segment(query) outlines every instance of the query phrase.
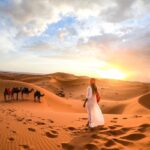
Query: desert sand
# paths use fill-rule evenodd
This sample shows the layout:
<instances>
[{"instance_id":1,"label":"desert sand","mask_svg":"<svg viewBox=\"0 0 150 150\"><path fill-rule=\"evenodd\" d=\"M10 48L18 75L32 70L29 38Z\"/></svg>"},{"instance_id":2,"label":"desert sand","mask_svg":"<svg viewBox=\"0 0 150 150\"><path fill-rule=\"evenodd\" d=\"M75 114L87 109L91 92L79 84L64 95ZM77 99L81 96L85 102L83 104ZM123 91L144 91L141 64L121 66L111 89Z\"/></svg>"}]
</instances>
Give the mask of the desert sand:
<instances>
[{"instance_id":1,"label":"desert sand","mask_svg":"<svg viewBox=\"0 0 150 150\"><path fill-rule=\"evenodd\" d=\"M4 72L0 72L0 150L62 150L60 149L69 150L112 150L146 150L150 149L150 84L148 83L135 82L100 79L97 80L97 84L101 93L101 99L100 106L104 114L106 124L102 127L90 131L86 126L87 120L87 116L86 109L82 107L85 94L89 79L88 77L71 75L72 74L58 73L43 75ZM33 92L28 96L25 96L22 101L20 94L18 102L15 100L6 102L4 101L3 92L5 87L25 87L41 90L40 91L46 95L41 98L41 103L35 103L33 97ZM65 94L65 97L60 97L55 94L61 89Z\"/></svg>"}]
</instances>

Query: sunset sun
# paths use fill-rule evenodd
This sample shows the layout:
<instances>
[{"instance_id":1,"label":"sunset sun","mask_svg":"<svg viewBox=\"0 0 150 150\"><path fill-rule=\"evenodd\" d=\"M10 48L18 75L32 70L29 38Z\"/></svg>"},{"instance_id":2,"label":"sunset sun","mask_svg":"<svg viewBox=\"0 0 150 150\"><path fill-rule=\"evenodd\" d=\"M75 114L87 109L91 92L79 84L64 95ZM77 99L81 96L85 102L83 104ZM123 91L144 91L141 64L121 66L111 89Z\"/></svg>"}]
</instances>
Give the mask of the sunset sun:
<instances>
[{"instance_id":1,"label":"sunset sun","mask_svg":"<svg viewBox=\"0 0 150 150\"><path fill-rule=\"evenodd\" d=\"M126 78L127 75L121 70L115 68L111 68L109 69L103 69L99 70L101 69L97 70L98 77L99 75L101 78L116 79L122 80Z\"/></svg>"}]
</instances>

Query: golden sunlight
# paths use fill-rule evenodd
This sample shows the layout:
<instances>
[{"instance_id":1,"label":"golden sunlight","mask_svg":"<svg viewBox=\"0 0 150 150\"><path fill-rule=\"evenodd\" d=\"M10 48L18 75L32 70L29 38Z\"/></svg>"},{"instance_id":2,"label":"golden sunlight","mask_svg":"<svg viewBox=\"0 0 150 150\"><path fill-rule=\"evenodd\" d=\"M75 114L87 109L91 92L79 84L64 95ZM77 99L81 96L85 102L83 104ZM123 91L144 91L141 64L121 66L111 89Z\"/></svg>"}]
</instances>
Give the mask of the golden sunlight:
<instances>
[{"instance_id":1,"label":"golden sunlight","mask_svg":"<svg viewBox=\"0 0 150 150\"><path fill-rule=\"evenodd\" d=\"M122 71L118 69L114 68L106 68L108 69L104 69L98 70L96 71L98 76L102 77L103 78L113 79L117 79L122 80L126 78L126 74Z\"/></svg>"}]
</instances>

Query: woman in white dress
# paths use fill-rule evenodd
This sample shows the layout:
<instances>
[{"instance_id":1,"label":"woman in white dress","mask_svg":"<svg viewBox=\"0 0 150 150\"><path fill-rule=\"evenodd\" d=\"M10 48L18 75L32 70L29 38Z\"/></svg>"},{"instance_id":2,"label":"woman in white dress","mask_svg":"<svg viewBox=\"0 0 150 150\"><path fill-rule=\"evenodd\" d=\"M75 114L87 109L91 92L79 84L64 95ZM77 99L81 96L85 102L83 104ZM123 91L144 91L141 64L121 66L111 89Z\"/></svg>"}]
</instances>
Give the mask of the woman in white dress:
<instances>
[{"instance_id":1,"label":"woman in white dress","mask_svg":"<svg viewBox=\"0 0 150 150\"><path fill-rule=\"evenodd\" d=\"M94 128L95 127L104 125L104 118L100 108L97 101L97 96L95 96L99 93L98 92L95 82L95 79L93 78L90 79L90 84L87 89L86 99L83 106L85 107L86 104L88 116L88 125L90 128Z\"/></svg>"}]
</instances>

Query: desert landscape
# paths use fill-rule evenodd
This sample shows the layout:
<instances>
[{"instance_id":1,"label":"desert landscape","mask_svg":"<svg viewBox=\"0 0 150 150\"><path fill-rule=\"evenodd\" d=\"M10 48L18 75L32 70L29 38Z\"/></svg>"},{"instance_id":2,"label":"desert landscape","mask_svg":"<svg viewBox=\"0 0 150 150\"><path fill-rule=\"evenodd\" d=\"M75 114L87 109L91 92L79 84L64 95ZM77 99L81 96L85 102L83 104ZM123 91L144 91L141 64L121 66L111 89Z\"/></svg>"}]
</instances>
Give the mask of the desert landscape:
<instances>
[{"instance_id":1,"label":"desert landscape","mask_svg":"<svg viewBox=\"0 0 150 150\"><path fill-rule=\"evenodd\" d=\"M86 127L87 117L86 108L83 108L83 101L85 97L86 89L89 83L89 77L83 76L77 76L65 73L58 73L41 75L9 72L0 72L0 145L0 149L5 150L62 150L60 149L69 150L127 150L131 149L136 150L146 150L150 149L150 84L148 83L124 81L107 79L97 79L97 85L101 95L101 100L99 104L104 114L105 122L105 126L91 130ZM19 100L9 100L5 102L3 94L5 88L11 88L13 87L27 87L30 89L38 90L45 95L41 99L41 103L35 103L34 100L33 92L24 96L24 99L21 98L21 94L19 93Z\"/></svg>"},{"instance_id":2,"label":"desert landscape","mask_svg":"<svg viewBox=\"0 0 150 150\"><path fill-rule=\"evenodd\" d=\"M0 0L0 104L0 150L150 150L150 63L150 0Z\"/></svg>"}]
</instances>

